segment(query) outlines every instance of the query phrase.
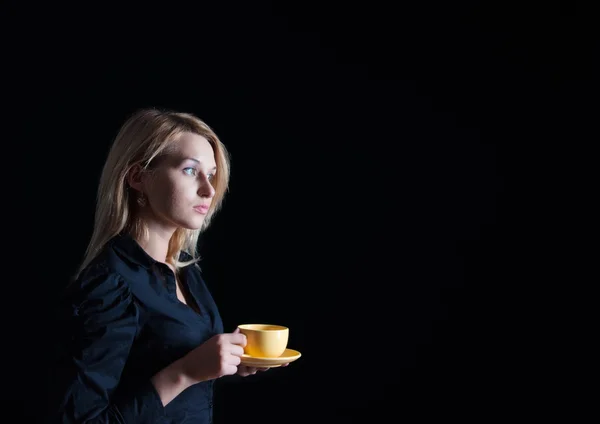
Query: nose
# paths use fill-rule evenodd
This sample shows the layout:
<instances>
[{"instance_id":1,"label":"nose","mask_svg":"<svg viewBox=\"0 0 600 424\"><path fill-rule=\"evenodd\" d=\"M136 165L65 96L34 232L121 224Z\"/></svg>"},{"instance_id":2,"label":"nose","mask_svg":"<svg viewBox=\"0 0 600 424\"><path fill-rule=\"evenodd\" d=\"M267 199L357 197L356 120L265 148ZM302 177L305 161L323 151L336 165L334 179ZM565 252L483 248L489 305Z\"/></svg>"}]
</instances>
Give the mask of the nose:
<instances>
[{"instance_id":1,"label":"nose","mask_svg":"<svg viewBox=\"0 0 600 424\"><path fill-rule=\"evenodd\" d=\"M214 188L208 179L208 178L204 177L201 182L198 190L198 194L202 197L210 198L214 197L215 193L215 189Z\"/></svg>"}]
</instances>

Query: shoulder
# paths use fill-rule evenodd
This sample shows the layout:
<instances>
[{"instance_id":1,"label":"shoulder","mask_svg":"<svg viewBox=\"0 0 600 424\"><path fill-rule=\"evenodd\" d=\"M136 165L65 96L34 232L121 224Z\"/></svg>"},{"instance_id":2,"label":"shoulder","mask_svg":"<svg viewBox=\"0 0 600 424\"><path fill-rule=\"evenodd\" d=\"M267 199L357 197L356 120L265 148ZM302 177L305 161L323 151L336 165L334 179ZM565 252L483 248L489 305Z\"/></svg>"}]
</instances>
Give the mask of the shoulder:
<instances>
[{"instance_id":1,"label":"shoulder","mask_svg":"<svg viewBox=\"0 0 600 424\"><path fill-rule=\"evenodd\" d=\"M54 317L60 324L64 331L70 334L79 331L95 331L104 328L114 322L129 322L134 326L138 319L138 311L128 282L119 273L112 269L103 261L94 261L82 271L76 279L71 282L54 308Z\"/></svg>"},{"instance_id":2,"label":"shoulder","mask_svg":"<svg viewBox=\"0 0 600 424\"><path fill-rule=\"evenodd\" d=\"M119 300L127 300L130 296L130 288L128 280L123 275L124 262L108 244L99 255L85 268L80 273L69 285L65 293L65 297L72 303L92 302L101 300L107 302Z\"/></svg>"},{"instance_id":3,"label":"shoulder","mask_svg":"<svg viewBox=\"0 0 600 424\"><path fill-rule=\"evenodd\" d=\"M95 264L87 267L69 286L65 294L65 300L72 304L79 304L83 303L92 304L107 304L119 300L128 300L130 296L130 287L126 280L118 273L102 264Z\"/></svg>"}]
</instances>

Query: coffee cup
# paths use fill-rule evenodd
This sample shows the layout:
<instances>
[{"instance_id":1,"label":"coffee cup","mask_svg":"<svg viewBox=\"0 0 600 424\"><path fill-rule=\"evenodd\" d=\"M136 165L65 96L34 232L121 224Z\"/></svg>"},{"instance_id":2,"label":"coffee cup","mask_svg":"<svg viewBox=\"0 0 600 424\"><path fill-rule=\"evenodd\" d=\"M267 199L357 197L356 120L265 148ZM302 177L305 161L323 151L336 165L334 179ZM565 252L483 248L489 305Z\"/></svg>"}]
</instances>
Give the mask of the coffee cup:
<instances>
[{"instance_id":1,"label":"coffee cup","mask_svg":"<svg viewBox=\"0 0 600 424\"><path fill-rule=\"evenodd\" d=\"M238 326L241 333L246 334L247 342L244 348L244 353L253 357L260 357L273 358L281 356L285 351L288 343L289 333L289 328L281 325L265 324L243 324Z\"/></svg>"}]
</instances>

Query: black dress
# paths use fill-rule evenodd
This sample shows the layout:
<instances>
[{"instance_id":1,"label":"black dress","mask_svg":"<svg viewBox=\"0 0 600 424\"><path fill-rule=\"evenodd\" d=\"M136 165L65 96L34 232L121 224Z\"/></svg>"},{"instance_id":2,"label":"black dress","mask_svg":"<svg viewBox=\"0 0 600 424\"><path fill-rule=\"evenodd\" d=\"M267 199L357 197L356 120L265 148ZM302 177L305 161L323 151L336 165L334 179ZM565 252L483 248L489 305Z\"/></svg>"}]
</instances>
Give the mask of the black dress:
<instances>
[{"instance_id":1,"label":"black dress","mask_svg":"<svg viewBox=\"0 0 600 424\"><path fill-rule=\"evenodd\" d=\"M128 235L122 234L110 241L102 252L66 291L57 313L62 334L57 340L57 361L52 373L49 422L59 423L211 423L212 416L213 381L198 383L188 388L164 407L150 380L154 374L213 336L223 332L223 324L216 305L196 265L189 265L181 271L182 280L191 295L189 306L177 299L175 275L169 267L154 260ZM182 259L188 259L189 255L182 253Z\"/></svg>"}]
</instances>

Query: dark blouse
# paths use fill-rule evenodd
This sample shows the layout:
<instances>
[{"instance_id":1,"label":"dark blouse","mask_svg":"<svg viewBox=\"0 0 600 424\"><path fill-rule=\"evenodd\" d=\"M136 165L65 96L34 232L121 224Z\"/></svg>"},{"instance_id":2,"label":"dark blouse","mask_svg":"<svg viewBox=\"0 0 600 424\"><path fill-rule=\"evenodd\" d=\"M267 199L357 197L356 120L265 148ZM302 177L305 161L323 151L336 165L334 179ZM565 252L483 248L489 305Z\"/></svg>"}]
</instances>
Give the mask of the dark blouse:
<instances>
[{"instance_id":1,"label":"dark blouse","mask_svg":"<svg viewBox=\"0 0 600 424\"><path fill-rule=\"evenodd\" d=\"M196 265L190 265L182 269L182 280L198 308L192 308L177 299L175 275L168 266L153 259L128 235L119 235L109 242L103 251L65 292L57 314L63 334L58 340L58 357L51 382L51 423L208 423L212 421L213 380L192 385L164 407L150 380L154 374L213 336L223 332L223 324L216 305ZM189 255L182 253L182 259L190 259Z\"/></svg>"}]
</instances>

